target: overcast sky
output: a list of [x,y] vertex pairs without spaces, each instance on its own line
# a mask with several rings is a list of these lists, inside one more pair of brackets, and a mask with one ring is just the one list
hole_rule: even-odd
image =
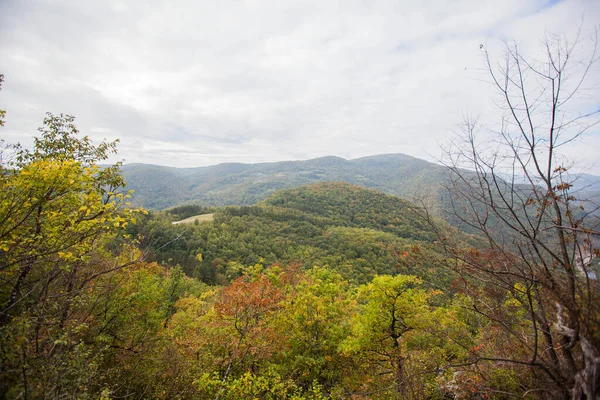
[[[0,129],[0,138],[29,145],[46,112],[73,114],[81,131],[96,140],[120,138],[119,156],[129,163],[140,162],[177,166],[198,166],[229,162],[254,162],[305,159],[328,155],[352,158],[383,153],[403,153],[430,160],[440,155],[439,146],[449,139],[465,113],[479,116],[488,128],[499,124],[500,113],[494,108],[491,87],[483,70],[485,49],[498,57],[502,38],[516,41],[524,52],[535,52],[546,31],[572,35],[583,18],[583,37],[588,38],[594,26],[600,24],[600,0],[532,0],[332,1],[120,0],[0,0],[0,71],[6,78],[0,97],[0,108],[8,110],[6,126]],[[600,132],[594,128],[566,151],[581,161],[588,172],[600,174]],[[577,105],[587,112],[600,106],[600,90],[592,91]],[[599,81],[599,68],[590,71],[592,86]],[[582,54],[591,49],[591,41],[583,41]]]

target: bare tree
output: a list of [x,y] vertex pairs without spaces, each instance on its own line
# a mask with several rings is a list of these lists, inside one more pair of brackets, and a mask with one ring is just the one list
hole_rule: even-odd
[[[496,104],[502,112],[501,124],[498,130],[486,130],[475,119],[465,118],[463,128],[447,152],[447,165],[451,172],[451,211],[463,224],[487,239],[485,250],[461,249],[444,242],[446,249],[452,255],[454,270],[460,274],[465,290],[471,294],[472,310],[494,322],[509,340],[518,343],[520,351],[515,354],[499,356],[478,354],[476,361],[518,365],[543,378],[523,389],[524,393],[552,398],[600,399],[600,284],[590,268],[594,259],[599,257],[596,208],[586,209],[573,191],[573,180],[577,178],[570,170],[562,150],[598,124],[600,109],[579,110],[581,98],[598,92],[590,92],[587,86],[596,66],[597,31],[590,37],[591,49],[585,60],[577,59],[581,54],[582,43],[587,42],[580,31],[572,44],[564,35],[547,35],[542,46],[543,58],[529,58],[522,55],[517,44],[505,43],[504,57],[497,63],[485,52],[487,72],[501,100]],[[525,315],[526,333],[504,319],[497,307],[474,294],[483,287],[515,300]]]

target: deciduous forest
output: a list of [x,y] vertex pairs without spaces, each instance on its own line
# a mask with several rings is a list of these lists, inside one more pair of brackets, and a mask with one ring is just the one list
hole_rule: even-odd
[[446,202],[438,210],[346,182],[321,182],[279,190],[252,205],[218,206],[186,204],[160,211],[135,206],[118,164],[109,165],[105,161],[117,151],[118,142],[95,143],[77,130],[73,116],[47,114],[31,149],[2,141],[0,162],[0,398],[181,399],[597,399],[600,395],[600,299],[597,212],[571,191],[573,175],[558,154],[561,146],[581,136],[596,123],[597,110],[588,114],[567,108],[596,57],[595,53],[566,80],[573,49],[560,37],[549,37],[544,44],[547,55],[541,62],[521,55],[517,46],[509,43],[500,64],[487,58],[490,75],[508,113],[500,131],[490,140],[474,119],[466,119],[463,129],[447,150]]

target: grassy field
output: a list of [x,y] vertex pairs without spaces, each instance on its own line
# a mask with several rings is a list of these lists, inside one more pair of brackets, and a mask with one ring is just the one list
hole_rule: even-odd
[[212,213],[210,214],[203,214],[190,217],[187,218],[182,220],[173,222],[173,224],[180,224],[193,223],[197,220],[199,223],[203,223],[210,222],[213,220],[213,215]]

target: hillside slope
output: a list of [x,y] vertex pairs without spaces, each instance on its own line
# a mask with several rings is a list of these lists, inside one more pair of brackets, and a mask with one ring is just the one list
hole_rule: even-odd
[[[180,264],[188,275],[198,277],[208,283],[221,283],[238,275],[239,267],[262,262],[268,265],[278,262],[286,264],[299,264],[307,269],[315,265],[326,265],[342,274],[345,278],[358,283],[367,282],[378,274],[412,273],[422,276],[431,282],[439,283],[447,278],[433,267],[434,255],[428,254],[427,245],[437,239],[434,230],[417,215],[416,206],[407,201],[376,191],[344,183],[316,183],[297,188],[278,191],[264,201],[252,206],[228,207],[214,210],[213,221],[198,225],[190,224],[173,225],[167,213],[154,214],[140,225],[130,228],[140,231],[130,233],[142,237],[142,247],[147,247],[153,261]],[[444,231],[466,241],[466,236],[447,226]],[[421,247],[417,253],[412,250],[414,246]]]
[[131,164],[123,166],[123,173],[129,189],[135,190],[134,203],[152,209],[162,209],[188,202],[206,205],[220,206],[233,205],[251,205],[266,198],[277,190],[296,187],[316,182],[335,181],[344,182],[378,190],[410,200],[430,196],[436,204],[441,197],[441,184],[447,179],[444,167],[402,154],[387,154],[350,160],[334,157],[325,157],[304,161],[294,161],[254,164],[220,164],[215,166],[183,169],[141,164]]
[[292,189],[278,191],[260,204],[266,204],[278,207],[293,209],[331,219],[335,225],[359,227],[379,230],[394,234],[395,236],[420,240],[436,240],[431,229],[417,214],[415,205],[405,200],[376,191],[345,183],[329,182],[323,182]]

